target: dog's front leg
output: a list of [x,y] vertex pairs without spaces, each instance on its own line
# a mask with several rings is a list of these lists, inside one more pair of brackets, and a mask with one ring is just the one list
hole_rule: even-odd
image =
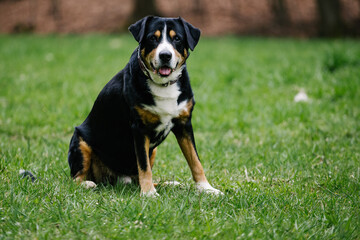
[[206,192],[213,193],[217,195],[222,193],[222,192],[212,187],[207,180],[204,171],[197,153],[195,143],[193,131],[190,119],[186,124],[178,126],[173,130],[181,149],[184,155],[191,170],[193,178],[196,184],[196,188],[201,192],[205,191]]
[[141,189],[141,196],[158,196],[152,180],[152,172],[150,164],[149,155],[149,149],[150,141],[148,137],[140,132],[138,129],[133,129],[134,137],[135,150],[136,154],[138,170],[139,181]]

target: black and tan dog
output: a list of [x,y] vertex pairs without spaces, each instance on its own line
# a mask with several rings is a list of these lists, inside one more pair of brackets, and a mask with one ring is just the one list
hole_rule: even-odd
[[196,28],[181,18],[162,18],[149,16],[142,19],[129,27],[130,32],[139,43],[138,47],[133,53],[127,66],[112,78],[99,94],[88,117],[80,126],[76,127],[70,143],[68,158],[72,178],[88,187],[95,187],[96,183],[105,182],[115,183],[120,180],[128,182],[135,176],[139,181],[142,195],[157,195],[152,179],[152,171],[157,147],[166,137],[170,131],[174,133],[190,168],[197,187],[201,191],[211,192],[217,194],[222,193],[210,185],[206,178],[196,150],[191,120],[192,111],[195,104],[185,62],[189,55],[189,49],[193,50],[197,44],[200,37],[200,30]]

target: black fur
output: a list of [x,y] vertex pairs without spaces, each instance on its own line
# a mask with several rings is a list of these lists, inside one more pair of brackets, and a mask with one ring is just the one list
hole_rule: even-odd
[[129,28],[129,30],[132,34],[137,42],[141,43],[142,40],[144,36],[146,29],[146,23],[150,20],[154,18],[152,16],[148,16],[144,18],[131,25]]
[[183,25],[186,35],[188,46],[191,50],[195,50],[194,49],[198,42],[200,37],[200,30],[192,26],[192,25],[181,18],[179,18],[181,21]]
[[[162,134],[156,135],[155,129],[159,123],[148,124],[144,124],[134,106],[155,106],[154,98],[150,91],[148,83],[148,78],[141,69],[138,58],[137,48],[133,53],[128,64],[107,83],[98,96],[89,115],[82,124],[76,127],[69,146],[68,161],[71,172],[71,176],[74,177],[83,169],[83,157],[79,148],[79,144],[80,138],[90,146],[93,152],[105,166],[112,170],[117,176],[128,175],[138,175],[136,155],[138,157],[140,168],[144,170],[148,167],[146,163],[146,153],[144,150],[144,145],[145,137],[148,137],[153,145],[149,150],[149,156],[151,156],[153,149],[165,139],[166,135]],[[200,35],[200,31],[182,19],[178,18],[171,19],[154,17],[150,16],[143,19],[130,26],[129,30],[139,43],[140,49],[145,49],[145,55],[150,51],[156,47],[158,43],[151,40],[152,31],[165,24],[175,30],[180,40],[171,40],[174,47],[178,52],[182,54],[189,49],[193,50],[199,39]],[[177,101],[179,103],[185,100],[193,101],[193,95],[187,71],[185,66],[180,77],[176,83],[181,91]],[[190,135],[194,145],[194,140],[191,123],[191,115],[185,122],[178,119],[173,119],[174,126],[172,130],[178,136],[185,134]],[[88,177],[91,178],[91,172]]]

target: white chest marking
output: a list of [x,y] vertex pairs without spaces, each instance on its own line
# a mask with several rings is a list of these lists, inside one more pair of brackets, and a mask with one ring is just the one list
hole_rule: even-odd
[[180,94],[179,88],[176,83],[167,87],[162,87],[155,84],[149,79],[148,83],[156,105],[150,106],[144,105],[143,108],[159,116],[160,118],[160,123],[155,130],[157,133],[157,135],[163,132],[163,135],[167,135],[173,126],[172,119],[178,117],[182,111],[186,111],[187,101],[185,100],[178,104],[177,100]]

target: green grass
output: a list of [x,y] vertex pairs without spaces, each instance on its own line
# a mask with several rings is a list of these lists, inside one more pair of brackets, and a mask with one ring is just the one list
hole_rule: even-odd
[[[240,38],[230,37],[209,39],[203,38],[188,60],[188,67],[197,104],[193,116],[193,121],[198,149],[210,184],[224,192],[225,196],[217,197],[196,193],[190,171],[172,135],[160,146],[153,173],[156,181],[175,180],[185,183],[183,188],[169,187],[158,188],[160,197],[155,199],[141,198],[138,186],[100,186],[94,190],[87,190],[73,183],[69,176],[67,161],[68,144],[74,127],[85,119],[99,91],[114,74],[125,66],[137,43],[129,35],[95,36],[0,36],[0,239],[101,239],[108,238],[131,239],[247,239],[306,239],[360,239],[360,227],[360,42],[355,40],[310,40]],[[42,178],[35,183],[19,178],[18,169],[29,169]],[[295,103],[293,98],[300,89],[304,89],[311,99],[306,103]]]

